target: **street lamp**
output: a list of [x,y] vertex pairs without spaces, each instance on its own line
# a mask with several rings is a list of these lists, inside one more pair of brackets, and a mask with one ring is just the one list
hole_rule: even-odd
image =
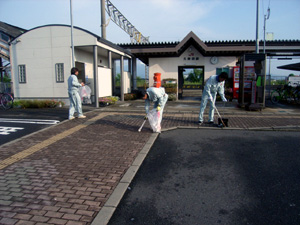
[[267,15],[264,15],[264,40],[263,53],[265,53],[265,46],[266,42],[265,38],[266,34],[266,20],[269,19],[270,15],[270,8],[268,8],[267,13]]

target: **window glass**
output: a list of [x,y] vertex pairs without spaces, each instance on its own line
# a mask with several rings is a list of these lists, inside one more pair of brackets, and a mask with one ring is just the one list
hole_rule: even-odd
[[26,83],[26,69],[25,65],[19,65],[19,83]]
[[56,82],[64,82],[64,64],[62,63],[57,63],[56,65],[55,63],[56,78]]

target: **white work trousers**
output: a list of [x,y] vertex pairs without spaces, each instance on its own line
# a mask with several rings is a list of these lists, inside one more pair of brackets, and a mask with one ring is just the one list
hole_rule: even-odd
[[210,103],[209,118],[208,122],[213,122],[214,120],[214,105],[216,98],[216,92],[212,92],[211,94],[213,98],[213,102],[212,103],[209,99],[210,98],[208,93],[205,91],[204,90],[202,97],[200,106],[199,119],[200,122],[203,122],[203,116],[207,103],[207,101],[210,101]]
[[83,115],[82,111],[82,107],[81,98],[77,90],[73,90],[68,92],[70,102],[69,113],[69,119],[73,117],[75,112],[79,113],[78,114],[78,116],[82,116]]

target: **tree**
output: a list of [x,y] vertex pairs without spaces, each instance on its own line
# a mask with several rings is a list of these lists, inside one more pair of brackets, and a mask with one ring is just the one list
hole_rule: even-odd
[[203,74],[203,70],[197,69],[193,69],[193,72],[190,72],[187,79],[185,79],[193,83],[200,83],[201,81],[201,75]]

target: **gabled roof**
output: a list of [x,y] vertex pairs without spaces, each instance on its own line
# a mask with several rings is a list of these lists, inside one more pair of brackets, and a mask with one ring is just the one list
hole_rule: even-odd
[[[246,53],[251,53],[255,52],[256,45],[255,41],[224,41],[208,42],[204,42],[196,35],[191,31],[183,40],[179,42],[165,43],[159,43],[137,44],[120,44],[118,45],[126,49],[130,49],[133,54],[143,62],[148,65],[149,58],[160,57],[177,57],[181,55],[184,51],[192,45],[204,56],[240,56]],[[292,40],[288,41],[267,41],[267,46],[274,46],[274,48],[268,52],[273,52],[281,51],[277,46],[289,46],[289,51],[296,51],[300,54],[300,40]],[[260,42],[260,46],[262,46],[264,42]],[[286,48],[281,49],[286,51]]]

